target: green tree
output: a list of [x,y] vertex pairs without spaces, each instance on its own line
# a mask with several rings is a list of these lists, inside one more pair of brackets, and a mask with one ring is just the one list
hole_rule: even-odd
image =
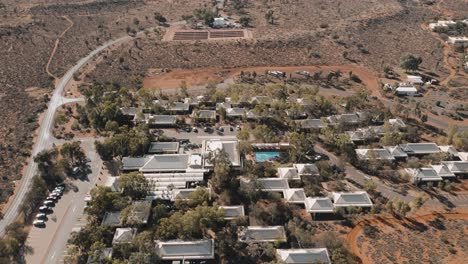
[[158,12],[155,12],[154,16],[155,20],[156,20],[161,24],[165,24],[167,21],[167,19],[162,15]]
[[291,146],[289,149],[290,158],[292,162],[303,162],[305,158],[306,155],[314,151],[315,137],[311,134],[292,132],[289,136],[289,142]]
[[132,200],[142,199],[146,197],[150,189],[150,185],[147,179],[141,173],[137,172],[133,172],[129,173],[123,174],[118,178],[118,184],[124,195],[129,196]]
[[249,27],[252,20],[250,17],[244,16],[239,19],[239,23],[244,27]]
[[268,23],[273,24],[274,24],[274,11],[272,10],[268,10],[266,14],[265,13],[265,18]]
[[366,190],[368,192],[374,192],[377,188],[377,186],[375,182],[371,180],[367,181],[366,181],[364,185],[364,190]]
[[422,58],[420,56],[409,54],[407,54],[400,59],[400,67],[407,71],[414,71],[418,70],[419,66],[422,62]]
[[213,188],[217,191],[227,189],[231,186],[233,179],[231,167],[231,162],[227,153],[223,150],[217,152],[209,157],[209,163],[214,165],[213,174],[211,181]]
[[79,141],[73,141],[75,142],[68,143],[64,143],[60,149],[60,153],[64,158],[70,160],[71,164],[80,163],[84,160],[86,156],[81,147],[81,142]]

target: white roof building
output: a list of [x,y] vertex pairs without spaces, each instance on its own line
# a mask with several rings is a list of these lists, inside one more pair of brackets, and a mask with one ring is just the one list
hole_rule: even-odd
[[384,146],[385,149],[395,158],[407,158],[408,156],[409,155],[398,146]]
[[356,192],[333,192],[332,195],[332,199],[334,203],[334,207],[372,207],[373,204],[367,192],[363,191],[360,191]]
[[399,147],[409,155],[423,155],[440,153],[441,151],[437,144],[433,143],[409,143],[405,144],[400,144]]
[[368,160],[372,159],[381,160],[387,160],[391,161],[395,159],[393,155],[386,149],[355,149],[355,151],[359,160]]
[[319,175],[319,171],[316,165],[311,163],[309,164],[294,164],[293,166],[297,169],[299,176],[302,176]]
[[328,197],[307,197],[305,201],[305,208],[308,213],[333,213],[334,211],[334,207],[332,202],[330,198]]
[[395,119],[390,119],[388,120],[389,124],[393,126],[393,127],[397,127],[402,128],[406,127],[406,125],[403,120],[399,119],[399,118]]
[[281,167],[279,168],[278,169],[278,175],[280,178],[292,180],[299,180],[300,178],[298,171],[295,167]]
[[448,43],[455,44],[463,44],[468,43],[468,37],[464,37],[465,36],[461,37],[448,37]]
[[468,161],[468,152],[458,152],[458,156],[461,161]]
[[439,146],[440,151],[443,152],[447,153],[454,156],[458,156],[458,152],[453,146],[449,145],[445,146]]
[[418,182],[437,181],[441,181],[443,180],[437,173],[433,168],[422,168],[416,169],[409,168],[404,170],[412,177],[413,182]]
[[230,140],[212,139],[210,140],[204,140],[202,144],[202,154],[205,158],[205,162],[204,167],[212,167],[213,165],[208,163],[207,159],[210,153],[216,154],[217,152],[222,150],[226,152],[233,167],[240,167],[242,166],[240,154],[238,146],[238,140]]
[[415,85],[415,84],[418,85],[423,85],[424,83],[424,82],[421,76],[413,75],[407,75],[407,79],[406,79],[408,83]]
[[138,229],[132,228],[116,228],[112,242],[112,244],[118,244],[131,243],[136,234],[137,230]]
[[447,167],[452,173],[457,174],[468,174],[468,162],[466,161],[443,161],[442,163],[447,166]]
[[418,89],[413,86],[400,86],[395,89],[395,93],[398,95],[413,95],[418,93]]
[[331,264],[327,248],[308,248],[306,249],[277,249],[276,252],[279,259],[283,262],[287,264],[307,264],[316,263]]
[[163,260],[197,260],[214,259],[214,244],[215,244],[213,239],[209,239],[205,240],[185,241],[178,240],[164,241],[155,241],[155,253]]
[[438,21],[433,23],[429,23],[428,27],[433,31],[443,28],[446,29],[452,26],[456,25],[456,22],[452,20],[440,20]]
[[455,174],[449,170],[449,169],[446,165],[442,164],[440,165],[433,165],[431,166],[434,171],[436,171],[437,175],[441,177],[442,178],[448,178],[455,177]]
[[285,200],[289,203],[304,204],[304,202],[306,198],[306,196],[303,188],[290,188],[292,189],[287,189],[283,190],[283,195]]

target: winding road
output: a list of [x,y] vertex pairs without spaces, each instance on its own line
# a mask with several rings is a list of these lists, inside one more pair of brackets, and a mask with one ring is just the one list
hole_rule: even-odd
[[[4,213],[4,217],[0,222],[0,235],[4,235],[5,227],[15,221],[19,213],[19,209],[28,191],[32,179],[37,172],[37,165],[33,160],[34,156],[41,151],[52,147],[53,138],[51,131],[53,124],[55,112],[61,105],[85,100],[82,98],[67,98],[62,96],[64,89],[70,81],[76,72],[96,55],[102,51],[112,46],[134,38],[127,35],[117,39],[109,41],[94,50],[85,57],[79,60],[58,82],[52,96],[39,129],[35,144],[25,172],[20,183],[18,190],[15,194],[13,200]],[[138,36],[144,32],[142,31],[137,34]]]

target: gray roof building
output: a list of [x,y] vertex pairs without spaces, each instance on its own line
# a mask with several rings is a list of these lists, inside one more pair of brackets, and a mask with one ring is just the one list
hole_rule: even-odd
[[169,103],[166,108],[166,110],[173,112],[189,112],[190,106],[190,104],[189,103],[177,102],[172,102],[174,103]]
[[287,264],[311,264],[316,263],[327,264],[331,264],[328,252],[326,248],[309,248],[307,249],[277,249],[276,252],[280,260]]
[[140,201],[133,201],[131,209],[129,214],[127,217],[127,221],[131,221],[131,222],[143,224],[147,224],[151,211],[151,201],[146,200],[142,200]]
[[391,160],[389,161],[396,159],[390,153],[388,150],[384,149],[355,149],[355,151],[359,160],[368,160],[372,159],[383,160]]
[[163,241],[155,241],[155,251],[158,256],[163,260],[195,260],[214,259],[214,239],[208,239],[206,240],[184,241],[179,240]]
[[248,227],[240,229],[238,235],[239,241],[244,242],[267,242],[286,241],[286,234],[283,226],[265,226],[267,227],[259,226],[248,226]]
[[298,123],[302,129],[320,129],[326,127],[327,127],[327,123],[324,122],[320,119],[306,119],[304,120],[297,120],[296,123]]
[[120,108],[121,113],[124,115],[134,117],[137,113],[138,109],[135,107],[124,107]]
[[196,119],[202,119],[207,120],[216,119],[216,111],[214,110],[198,110],[193,112],[192,117]]
[[443,161],[442,163],[447,166],[447,167],[452,173],[457,174],[468,174],[468,161]]
[[246,112],[247,111],[243,108],[227,108],[226,111],[226,116],[231,117],[241,117],[245,116]]
[[345,193],[341,192],[333,192],[332,195],[332,199],[334,203],[334,207],[372,207],[373,204],[370,198],[367,193],[367,192],[362,191],[360,192],[349,192]]
[[450,178],[455,177],[455,174],[452,172],[450,170],[446,165],[442,164],[440,165],[432,165],[431,167],[436,171],[437,175],[443,178]]
[[149,157],[149,159],[139,171],[147,173],[152,172],[185,172],[188,167],[189,155],[187,154],[161,154],[157,155],[153,155]]
[[385,149],[395,158],[407,158],[408,156],[409,155],[398,146],[384,146]]
[[236,206],[219,206],[219,210],[220,209],[224,210],[224,219],[229,220],[236,219],[234,218],[245,216],[244,206],[243,205],[240,205]]
[[433,143],[408,143],[406,144],[401,144],[399,145],[403,151],[404,151],[409,155],[422,155],[440,153],[441,151],[437,144]]
[[122,160],[123,167],[121,168],[125,171],[129,171],[138,170],[146,164],[146,163],[149,159],[149,157],[123,157]]
[[417,182],[436,181],[441,181],[443,180],[437,173],[433,168],[425,168],[413,169],[409,168],[405,170],[407,171],[407,172],[412,178],[413,182]]
[[115,212],[106,212],[101,223],[101,225],[106,225],[113,226],[113,227],[121,225],[121,219],[120,221],[121,211],[117,211]]
[[[287,180],[286,179],[276,178],[259,178],[258,180],[257,178],[258,189],[262,191],[267,191],[282,192],[286,189],[289,189],[289,184]],[[245,185],[254,184],[251,180],[244,177],[243,176],[240,180],[241,185]]]
[[177,153],[179,150],[179,142],[151,142],[148,152],[149,153],[151,154],[156,153]]

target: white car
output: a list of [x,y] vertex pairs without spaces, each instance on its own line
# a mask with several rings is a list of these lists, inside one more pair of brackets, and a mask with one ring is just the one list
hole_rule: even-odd
[[55,204],[56,203],[52,200],[45,200],[43,204],[46,206],[50,206]]
[[48,206],[44,206],[46,205],[42,206],[39,208],[39,211],[44,212],[44,211],[48,211],[52,210],[52,208]]
[[44,227],[45,225],[45,221],[43,220],[35,220],[34,222],[33,220],[33,225],[37,227]]

